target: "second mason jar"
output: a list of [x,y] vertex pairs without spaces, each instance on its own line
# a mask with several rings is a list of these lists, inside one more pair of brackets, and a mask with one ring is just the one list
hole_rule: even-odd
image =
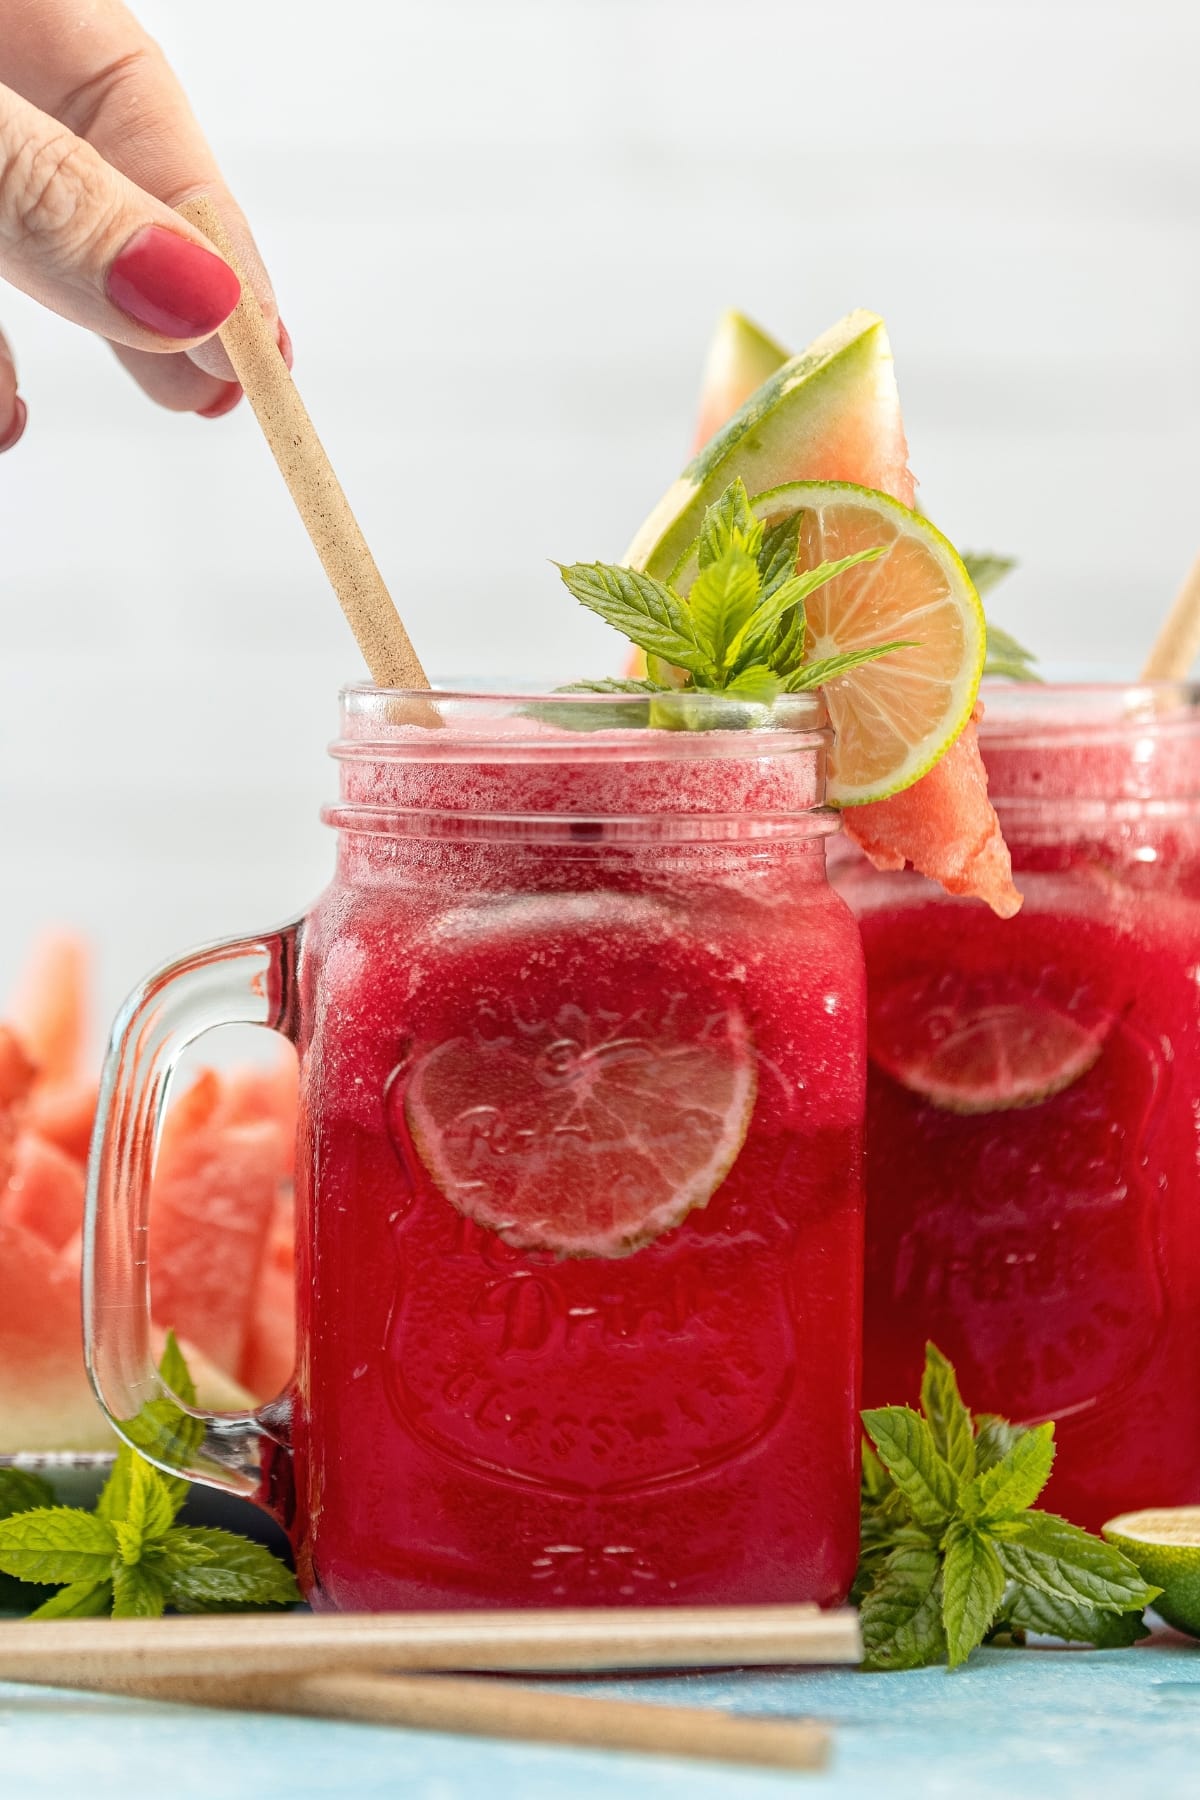
[[1122,1510],[1200,1500],[1200,1231],[1197,1227],[1200,1052],[1200,709],[1187,687],[994,687],[987,699],[980,745],[1025,905],[1006,923],[975,901],[952,900],[913,873],[879,874],[855,856],[840,857],[837,882],[860,918],[868,960],[869,1064],[864,1398],[872,1405],[916,1399],[927,1338],[953,1359],[968,1403],[1020,1422],[1056,1421],[1057,1463],[1043,1504],[1093,1529]]

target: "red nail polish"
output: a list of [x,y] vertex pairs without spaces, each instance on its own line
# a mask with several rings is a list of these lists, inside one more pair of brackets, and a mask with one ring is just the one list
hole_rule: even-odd
[[23,435],[27,420],[27,408],[24,400],[17,396],[14,401],[13,417],[8,431],[0,441],[0,454],[14,447]]
[[277,343],[282,356],[289,371],[293,368],[294,358],[292,341],[283,321],[279,318],[277,328]]
[[209,335],[232,313],[240,295],[240,284],[232,269],[220,257],[171,230],[151,225],[136,232],[109,267],[105,288],[110,302],[130,319],[168,338],[194,338]]
[[224,391],[207,408],[197,409],[197,416],[206,419],[217,419],[231,412],[241,400],[243,393],[241,386],[236,383],[223,384]]

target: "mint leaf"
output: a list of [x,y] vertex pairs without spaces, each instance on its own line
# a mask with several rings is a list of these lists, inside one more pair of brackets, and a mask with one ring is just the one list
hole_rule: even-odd
[[97,1516],[111,1524],[125,1517],[129,1502],[129,1497],[135,1454],[127,1444],[122,1444],[115,1457],[113,1467],[97,1500],[95,1509]]
[[981,1413],[975,1417],[976,1429],[976,1470],[980,1473],[1002,1460],[1021,1437],[1025,1435],[1028,1428],[1015,1426],[995,1415]]
[[953,1516],[958,1504],[959,1484],[950,1467],[937,1451],[931,1429],[924,1419],[908,1407],[889,1407],[865,1411],[862,1415],[863,1423],[895,1485],[904,1497],[918,1523],[940,1526]]
[[197,1391],[174,1331],[168,1328],[158,1371],[162,1380],[184,1407],[195,1407],[197,1403]]
[[129,1566],[138,1562],[144,1546],[163,1536],[172,1526],[178,1508],[160,1473],[140,1457],[133,1461],[127,1506],[124,1518],[113,1523],[123,1561]]
[[699,636],[706,646],[719,676],[724,672],[727,652],[754,612],[759,600],[760,578],[756,561],[746,549],[734,544],[701,569],[690,589],[687,602]]
[[799,540],[803,514],[796,511],[765,530],[758,558],[763,600],[770,599],[781,584],[796,573],[799,550]]
[[[44,1479],[29,1472],[11,1468],[0,1468],[0,1520],[39,1508],[53,1506],[55,1499],[54,1491]],[[21,1581],[12,1576],[0,1572],[0,1612],[27,1613],[45,1597],[46,1587]]]
[[970,1413],[962,1401],[953,1365],[932,1343],[927,1343],[920,1395],[922,1411],[929,1425],[936,1449],[957,1476],[968,1480],[975,1474],[975,1455],[974,1432]]
[[972,582],[981,597],[989,591],[1016,567],[1015,559],[994,553],[964,551],[959,554]]
[[301,1598],[294,1577],[285,1565],[265,1547],[228,1532],[213,1528],[175,1528],[168,1533],[164,1543],[164,1581],[168,1599],[178,1610],[186,1612],[226,1611],[241,1608],[297,1604]]
[[862,1496],[864,1507],[885,1500],[894,1490],[892,1480],[880,1458],[869,1441],[864,1440],[862,1446]]
[[36,1475],[16,1468],[0,1468],[0,1519],[37,1508],[53,1506],[55,1499],[54,1492],[48,1482]]
[[113,1584],[111,1580],[99,1581],[83,1580],[61,1588],[28,1615],[34,1619],[107,1616],[111,1614],[113,1599]]
[[743,481],[738,477],[732,482],[706,511],[696,548],[699,569],[703,571],[720,560],[734,547],[748,553],[752,559],[757,559],[763,540],[763,527],[752,511]]
[[561,686],[554,691],[561,694],[582,693],[621,695],[650,695],[667,691],[659,682],[649,679],[607,677],[594,680],[585,680]]
[[909,1667],[944,1659],[957,1668],[986,1637],[1032,1630],[1107,1647],[1137,1641],[1142,1610],[1161,1590],[1145,1584],[1134,1565],[1107,1543],[1055,1516],[1030,1509],[1049,1474],[1054,1452],[1052,1424],[1021,1429],[994,1415],[970,1417],[950,1362],[930,1343],[922,1383],[922,1414],[905,1407],[879,1408],[861,1415],[875,1449],[864,1448],[860,1556],[852,1593],[861,1605],[868,1668]]
[[877,1671],[916,1668],[942,1661],[948,1652],[941,1616],[941,1573],[939,1553],[931,1548],[905,1547],[894,1551],[885,1559],[874,1582],[862,1600],[860,1618],[864,1644],[864,1669]]
[[1008,633],[989,620],[986,629],[986,655],[983,675],[1027,682],[1040,683],[1042,679],[1034,667],[1037,658]]
[[582,563],[558,567],[565,585],[577,600],[646,651],[690,671],[694,675],[708,677],[711,673],[711,659],[686,605],[669,587],[639,571],[612,565]]
[[1145,1583],[1136,1567],[1110,1545],[1051,1513],[1030,1511],[1013,1524],[996,1545],[1000,1561],[1010,1580],[1059,1600],[1112,1612],[1145,1608],[1162,1590]]
[[964,1523],[957,1523],[951,1527],[944,1545],[942,1613],[950,1668],[958,1667],[981,1642],[994,1621],[1005,1592],[1006,1577],[995,1548],[980,1531]]
[[807,618],[805,605],[802,599],[778,622],[776,639],[769,653],[770,664],[781,677],[785,677],[803,664],[807,643]]
[[0,1522],[0,1568],[6,1573],[41,1585],[107,1579],[118,1547],[114,1533],[108,1523],[80,1509],[57,1506],[20,1513]]
[[1054,1424],[1049,1422],[1023,1433],[1008,1450],[1002,1459],[977,1476],[964,1499],[964,1508],[988,1522],[1014,1517],[1033,1505],[1048,1480],[1055,1455]]
[[164,1587],[158,1571],[144,1561],[129,1565],[119,1563],[114,1569],[112,1614],[113,1618],[128,1617],[152,1618],[161,1616],[165,1610]]
[[795,574],[777,586],[769,598],[762,603],[729,647],[729,660],[734,666],[741,659],[767,657],[778,623],[791,608],[806,600],[808,596],[851,567],[876,560],[886,553],[887,546],[877,546],[843,558],[824,562],[809,570]]
[[1036,1589],[1010,1583],[1003,1607],[1004,1622],[1008,1627],[1104,1648],[1127,1647],[1150,1634],[1138,1611],[1113,1614],[1050,1597]]
[[896,651],[915,646],[909,641],[896,641],[844,653],[803,665],[785,679],[785,690],[790,693],[806,691],[825,684],[839,675]]
[[778,697],[782,685],[780,679],[768,665],[754,664],[740,670],[726,685],[722,691],[731,697],[768,706]]

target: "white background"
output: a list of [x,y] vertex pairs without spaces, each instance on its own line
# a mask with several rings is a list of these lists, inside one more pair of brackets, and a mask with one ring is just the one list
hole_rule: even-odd
[[[616,556],[685,457],[704,343],[721,308],[738,304],[797,347],[855,304],[883,312],[891,331],[923,505],[961,545],[1015,552],[1023,568],[993,610],[1050,661],[1131,673],[1199,539],[1200,10],[1189,0],[824,0],[309,0],[144,0],[140,11],[180,71],[272,266],[306,399],[429,668],[439,673],[564,678],[614,667],[611,638],[559,590],[547,557]],[[0,992],[38,921],[60,918],[93,932],[102,953],[104,1013],[150,964],[195,940],[270,923],[300,908],[322,884],[332,848],[315,814],[334,777],[324,756],[339,680],[359,673],[356,654],[246,408],[217,423],[155,412],[97,343],[7,291],[0,294],[31,412],[26,440],[0,466]]]

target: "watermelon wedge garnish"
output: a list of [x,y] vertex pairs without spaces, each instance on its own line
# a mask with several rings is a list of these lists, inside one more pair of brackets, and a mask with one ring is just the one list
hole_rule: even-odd
[[[887,493],[911,509],[915,496],[890,346],[882,320],[861,310],[847,316],[799,356],[784,360],[717,430],[721,398],[739,391],[729,367],[744,375],[769,355],[770,340],[751,326],[756,338],[731,329],[728,315],[718,328],[701,396],[701,419],[716,431],[640,530],[626,560],[666,578],[694,533],[703,505],[739,473],[751,492],[791,481],[845,481]],[[845,832],[880,870],[911,866],[952,893],[982,898],[1001,918],[1014,915],[1022,901],[1012,879],[1010,855],[991,801],[976,735],[977,712],[933,767],[903,791],[845,810]]]
[[732,310],[723,315],[711,340],[704,365],[696,432],[691,453],[695,456],[766,380],[789,359],[788,352],[744,315]]

